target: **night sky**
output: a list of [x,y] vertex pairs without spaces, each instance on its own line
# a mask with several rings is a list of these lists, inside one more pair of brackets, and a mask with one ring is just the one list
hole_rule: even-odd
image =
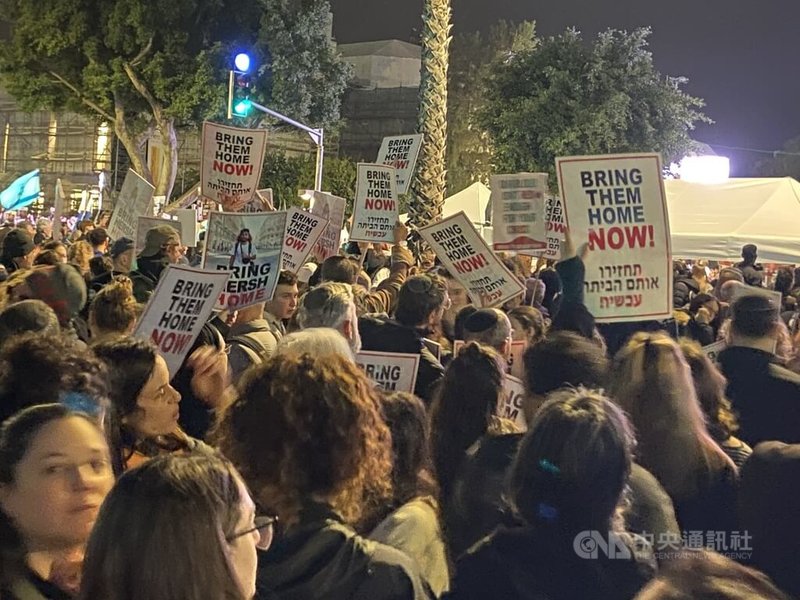
[[[606,28],[630,29],[640,26],[651,26],[650,46],[658,69],[664,74],[689,77],[687,91],[706,100],[705,113],[715,121],[714,125],[698,127],[693,138],[711,144],[771,150],[780,149],[788,139],[800,136],[800,0],[574,0],[535,2],[528,0],[452,0],[455,33],[483,29],[496,20],[536,20],[538,35],[556,35],[572,25],[583,32],[585,39]],[[332,0],[334,15],[334,35],[339,43],[395,38],[409,41],[420,29],[421,0]],[[749,176],[749,164],[764,156],[748,152],[737,152],[716,146],[717,153],[732,156],[733,176]]]

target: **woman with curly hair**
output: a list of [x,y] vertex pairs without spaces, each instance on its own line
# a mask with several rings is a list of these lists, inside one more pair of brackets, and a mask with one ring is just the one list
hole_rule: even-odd
[[217,433],[220,450],[232,461],[254,493],[256,502],[268,514],[276,514],[285,529],[268,553],[260,555],[256,598],[353,599],[420,599],[428,596],[411,560],[398,551],[359,536],[354,528],[372,519],[374,513],[391,499],[391,442],[389,430],[381,417],[377,393],[362,371],[353,362],[334,354],[319,359],[307,354],[289,354],[275,358],[248,371],[239,383],[239,396],[222,414]]
[[725,378],[704,352],[697,342],[684,338],[678,341],[682,352],[691,369],[695,390],[702,409],[705,414],[709,433],[739,469],[753,452],[750,446],[732,435],[738,430],[738,421],[730,402],[725,395],[727,382]]
[[91,340],[93,344],[112,339],[116,337],[132,334],[140,311],[139,307],[133,295],[133,285],[131,279],[125,276],[117,276],[114,281],[102,288],[94,297],[89,307],[89,318],[88,323],[91,334]]

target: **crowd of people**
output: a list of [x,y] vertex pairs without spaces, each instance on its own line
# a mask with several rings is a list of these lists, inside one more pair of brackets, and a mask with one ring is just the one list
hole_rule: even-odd
[[[351,244],[339,255],[280,274],[272,300],[212,315],[174,378],[154,344],[131,335],[166,266],[189,261],[178,232],[167,224],[148,230],[143,250],[85,221],[55,242],[46,218],[33,230],[29,225],[0,227],[0,260],[5,269],[0,299],[0,600],[159,600],[468,599],[780,599],[800,597],[800,512],[793,494],[800,477],[800,336],[796,331],[800,273],[780,272],[769,291],[753,245],[744,247],[742,263],[715,271],[711,265],[675,263],[673,320],[598,325],[584,302],[585,248],[574,249],[568,235],[558,262],[502,255],[526,292],[496,308],[474,307],[464,286],[432,257],[415,257],[407,246],[408,228],[397,223],[393,246]],[[413,393],[378,389],[357,363],[359,350],[419,355]],[[513,421],[502,409],[512,371],[525,384],[521,416]],[[712,357],[706,347],[720,339],[726,346]],[[525,346],[520,359],[512,361],[512,342]]]

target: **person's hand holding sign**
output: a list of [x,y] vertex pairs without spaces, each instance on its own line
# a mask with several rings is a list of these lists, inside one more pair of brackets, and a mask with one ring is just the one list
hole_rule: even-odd
[[561,261],[565,261],[578,256],[584,263],[589,253],[589,247],[588,243],[582,244],[580,248],[576,251],[569,228],[565,228],[564,233],[564,239],[561,245]]

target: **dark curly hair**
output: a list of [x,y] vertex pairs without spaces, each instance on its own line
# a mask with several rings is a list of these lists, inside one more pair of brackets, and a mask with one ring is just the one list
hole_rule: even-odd
[[326,497],[332,506],[346,521],[355,526],[372,519],[375,512],[391,500],[391,438],[389,430],[381,416],[377,392],[362,371],[351,361],[339,356],[314,357],[308,354],[278,356],[246,372],[238,384],[239,397],[223,413],[214,435],[222,452],[236,465],[263,508],[275,512],[285,524],[297,523],[304,501],[314,495]]

